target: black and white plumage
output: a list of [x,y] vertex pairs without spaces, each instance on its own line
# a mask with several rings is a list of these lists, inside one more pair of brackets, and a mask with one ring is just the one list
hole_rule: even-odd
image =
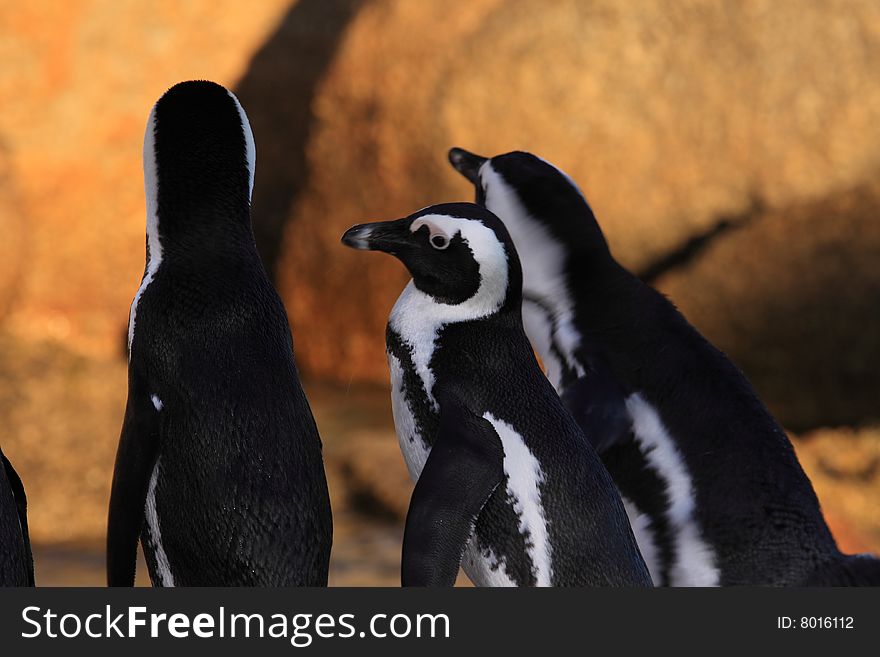
[[[519,250],[524,274],[524,323],[529,337],[546,366],[548,377],[580,423],[588,424],[598,417],[624,418],[613,432],[604,432],[597,447],[624,498],[641,550],[657,585],[792,585],[808,583],[880,584],[880,568],[875,558],[842,556],[825,522],[815,494],[782,428],[762,404],[744,375],[717,349],[703,338],[666,298],[636,278],[614,260],[593,213],[576,184],[558,168],[529,153],[518,151],[487,159],[455,147],[449,154],[452,165],[475,185],[477,201],[502,219]],[[622,398],[612,387],[625,390]]]
[[426,208],[404,219],[356,226],[345,234],[342,241],[353,248],[384,251],[401,259],[413,277],[392,309],[387,331],[387,352],[391,374],[393,415],[402,453],[416,486],[408,515],[403,554],[403,584],[452,585],[460,563],[474,584],[485,586],[650,585],[650,579],[611,478],[539,368],[523,330],[520,309],[522,276],[516,252],[505,228],[493,214],[473,204],[445,204]]
[[0,587],[21,587],[34,586],[34,569],[27,520],[27,500],[23,484],[11,463],[0,449]]
[[285,310],[263,267],[255,246],[250,219],[250,199],[254,181],[255,147],[247,117],[236,98],[224,88],[211,82],[184,82],[173,87],[153,106],[143,143],[147,209],[147,261],[144,277],[132,304],[130,316],[128,399],[116,462],[109,513],[107,569],[110,585],[133,585],[137,541],[140,536],[154,586],[226,585],[231,586],[326,585],[332,534],[331,514],[319,436],[295,367],[291,336]]

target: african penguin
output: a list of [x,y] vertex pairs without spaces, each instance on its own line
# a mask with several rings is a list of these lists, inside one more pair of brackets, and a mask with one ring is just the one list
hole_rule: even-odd
[[34,570],[27,521],[27,501],[24,488],[20,478],[10,462],[0,449],[0,587],[23,587],[34,586]]
[[546,367],[548,377],[582,426],[600,421],[607,430],[597,434],[584,426],[621,492],[642,552],[656,585],[795,585],[809,582],[880,583],[877,559],[841,555],[825,522],[815,494],[782,428],[766,409],[743,374],[722,353],[702,337],[665,297],[640,281],[615,261],[589,205],[572,179],[550,163],[526,152],[513,152],[488,159],[454,147],[448,155],[453,166],[475,185],[477,202],[499,216],[519,249],[523,271],[523,310],[525,329]]
[[522,277],[519,261],[510,236],[496,216],[477,205],[460,203],[431,206],[402,219],[356,226],[345,232],[342,243],[357,249],[384,251],[400,259],[413,277],[393,307],[387,330],[387,352],[392,382],[392,407],[398,439],[409,471],[416,485],[408,515],[403,550],[402,579],[404,585],[453,585],[459,564],[478,586],[652,585],[620,500],[608,473],[542,373],[523,330],[520,310]]
[[331,512],[318,432],[298,378],[286,312],[257,254],[250,219],[250,200],[254,182],[255,144],[247,118],[236,97],[216,83],[196,81],[176,84],[159,99],[149,116],[144,143],[144,164],[147,211],[147,256],[145,273],[130,310],[128,398],[115,467],[109,513],[107,568],[110,585],[133,585],[138,536],[155,586],[326,586],[332,535]]

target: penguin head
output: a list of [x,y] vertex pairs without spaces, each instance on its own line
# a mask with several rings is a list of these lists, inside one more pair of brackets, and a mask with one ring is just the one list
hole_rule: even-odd
[[206,249],[231,230],[235,233],[244,226],[250,232],[250,201],[253,187],[256,155],[253,135],[244,110],[234,95],[219,84],[207,81],[187,81],[171,87],[152,108],[145,133],[143,154],[147,205],[149,246],[169,249],[178,238]]
[[564,266],[569,256],[576,256],[580,263],[603,263],[611,260],[608,245],[590,207],[575,182],[560,169],[531,153],[516,151],[489,158],[477,155],[460,148],[453,148],[448,152],[451,165],[475,186],[477,202],[501,218],[519,249],[525,278],[524,294],[528,296],[550,276]]
[[502,222],[487,209],[471,203],[450,203],[430,206],[401,219],[357,225],[349,229],[342,237],[342,243],[352,248],[386,252],[400,259],[412,276],[414,286],[437,304],[455,309],[451,314],[473,317],[486,316],[505,309],[519,309],[522,281],[519,260],[509,234]]

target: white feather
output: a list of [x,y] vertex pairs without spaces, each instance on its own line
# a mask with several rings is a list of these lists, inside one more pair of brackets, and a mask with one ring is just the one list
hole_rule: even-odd
[[156,120],[154,107],[149,117],[144,139],[143,154],[143,162],[147,220],[146,225],[149,258],[144,276],[131,305],[129,321],[128,336],[129,359],[131,354],[131,349],[134,336],[138,303],[149,285],[153,280],[162,261],[162,248],[159,235],[158,202],[158,190],[159,186],[158,173],[155,151],[155,140]]
[[536,584],[541,587],[552,586],[552,556],[548,530],[541,497],[541,486],[545,480],[540,464],[529,449],[521,435],[509,424],[487,412],[483,417],[491,423],[502,442],[504,450],[503,468],[508,478],[507,491],[514,501],[513,508],[519,519],[519,529],[522,534],[528,534],[527,550],[535,570]]
[[676,542],[675,561],[670,571],[670,584],[674,586],[718,586],[719,574],[713,549],[702,537],[694,514],[695,506],[692,480],[680,453],[655,409],[639,394],[633,394],[625,401],[633,422],[634,436],[646,458],[652,467],[665,482],[670,503],[667,515]]
[[171,587],[175,586],[174,580],[168,559],[163,547],[158,515],[156,505],[156,488],[161,459],[157,459],[149,484],[145,507],[145,512],[150,540],[152,544],[157,567],[157,576],[161,585],[165,587]]
[[636,505],[625,497],[621,496],[626,513],[641,553],[655,586],[659,580],[660,572],[660,562],[654,534],[651,528],[651,517],[641,512]]
[[235,102],[240,118],[244,134],[245,140],[246,160],[247,158],[249,177],[249,198],[252,198],[255,176],[256,148],[253,133],[248,119],[244,109],[235,95],[227,90],[228,94]]

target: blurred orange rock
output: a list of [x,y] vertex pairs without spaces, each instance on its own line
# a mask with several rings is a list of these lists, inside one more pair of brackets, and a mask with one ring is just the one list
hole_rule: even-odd
[[413,485],[400,452],[397,439],[393,432],[382,431],[378,432],[355,432],[333,456],[333,460],[339,463],[345,477],[347,493],[355,498],[354,503],[375,514],[404,520],[409,506]]
[[854,429],[845,427],[816,429],[793,440],[798,457],[811,480],[831,528],[841,548],[846,552],[855,553],[868,551],[880,554],[880,515],[877,511],[877,501],[880,494],[880,425]]
[[292,210],[277,277],[295,327],[301,366],[314,376],[386,381],[382,334],[387,314],[406,277],[400,264],[387,256],[346,251],[337,242],[345,227],[364,220],[397,217],[434,202],[472,198],[470,187],[445,162],[445,149],[456,144],[488,155],[518,148],[531,149],[563,167],[579,181],[598,214],[618,258],[639,270],[716,222],[718,216],[743,212],[757,199],[772,208],[837,194],[874,174],[880,144],[880,85],[875,70],[880,57],[880,6],[875,3],[677,2],[636,3],[479,0],[470,3],[406,2],[368,2],[353,21],[314,102],[315,123],[308,146],[309,177]]
[[[6,326],[25,336],[61,338],[77,349],[100,354],[121,353],[129,305],[144,269],[144,207],[141,156],[143,132],[151,106],[168,87],[183,79],[211,78],[231,86],[243,74],[252,55],[289,5],[287,0],[243,4],[229,0],[179,3],[171,0],[123,2],[70,0],[62,3],[38,0],[24,3],[9,2],[0,4],[0,59],[0,95],[4,100],[0,120],[0,138],[9,160],[9,175],[0,176],[0,200],[14,188],[16,209],[26,231],[27,258],[14,273],[0,267],[0,293],[4,294],[12,279],[19,288]],[[3,216],[4,240],[6,223],[16,219]]]
[[19,209],[10,169],[9,160],[4,145],[0,142],[0,236],[0,307],[0,323],[13,306],[20,293],[20,278],[22,274],[25,248],[24,238],[25,232],[24,219]]

